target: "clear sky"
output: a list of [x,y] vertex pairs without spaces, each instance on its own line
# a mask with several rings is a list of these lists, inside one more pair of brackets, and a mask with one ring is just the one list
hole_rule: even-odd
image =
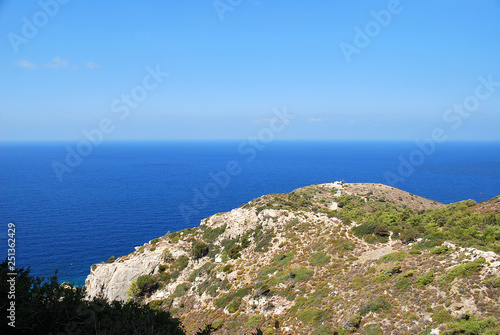
[[81,131],[97,129],[103,119],[109,121],[105,140],[167,139],[241,139],[258,134],[275,116],[272,110],[285,108],[290,115],[283,130],[274,135],[281,139],[334,139],[412,140],[429,138],[434,129],[441,128],[451,140],[500,140],[500,0],[344,1],[237,0],[191,1],[182,0],[134,1],[54,0],[30,1],[2,0],[0,4],[0,141],[23,140],[79,140],[85,138]]

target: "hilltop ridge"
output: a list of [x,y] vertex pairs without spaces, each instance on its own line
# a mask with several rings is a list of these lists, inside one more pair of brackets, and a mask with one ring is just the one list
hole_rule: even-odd
[[181,319],[188,333],[193,333],[202,325],[212,324],[218,334],[246,334],[258,328],[271,335],[279,325],[280,334],[324,334],[358,332],[369,334],[387,333],[412,334],[432,331],[436,334],[459,327],[480,326],[494,334],[500,321],[500,215],[492,213],[473,213],[474,200],[447,205],[380,184],[336,182],[302,187],[287,194],[271,194],[260,197],[229,212],[216,214],[203,220],[198,227],[168,234],[137,248],[134,253],[93,266],[86,282],[88,298],[101,297],[111,300],[135,299],[161,310],[169,310]]

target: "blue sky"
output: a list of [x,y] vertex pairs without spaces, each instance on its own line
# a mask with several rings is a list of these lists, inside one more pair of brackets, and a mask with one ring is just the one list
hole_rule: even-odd
[[[314,2],[277,0],[155,1],[25,1],[5,0],[0,3],[0,141],[25,140],[79,140],[84,138],[83,131],[97,129],[102,119],[112,120],[113,130],[105,134],[105,140],[240,139],[257,134],[275,117],[272,110],[285,108],[292,115],[285,129],[274,135],[280,139],[331,139],[412,140],[429,138],[435,128],[441,128],[451,140],[500,140],[500,0],[472,1],[322,1]],[[147,92],[131,106],[122,120],[111,105],[124,107],[123,95],[130,95],[134,89],[136,94]],[[156,87],[145,91],[143,82],[151,69],[169,73],[157,85],[151,77],[146,78],[148,84]],[[470,111],[462,114],[452,110],[453,106],[467,104]]]

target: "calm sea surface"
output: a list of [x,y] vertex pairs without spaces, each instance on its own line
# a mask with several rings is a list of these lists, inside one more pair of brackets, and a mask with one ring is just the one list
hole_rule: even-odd
[[[59,268],[59,280],[82,284],[92,264],[134,251],[134,247],[172,231],[197,226],[200,220],[215,213],[230,210],[264,194],[286,192],[307,185],[344,180],[348,182],[373,182],[390,184],[406,191],[446,203],[467,199],[484,200],[500,194],[500,142],[459,142],[438,144],[433,152],[417,153],[418,147],[411,142],[273,142],[256,148],[246,141],[224,142],[113,142],[101,144],[79,162],[72,156],[71,167],[66,165],[67,145],[75,150],[77,143],[0,143],[0,256],[3,260],[7,255],[7,223],[14,222],[16,226],[16,265],[31,268],[33,274],[46,277],[51,276]],[[59,162],[59,176],[54,171],[54,162]]]

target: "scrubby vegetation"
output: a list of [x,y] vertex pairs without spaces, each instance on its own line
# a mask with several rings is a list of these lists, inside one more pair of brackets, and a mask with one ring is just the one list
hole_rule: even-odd
[[[236,213],[220,213],[204,220],[200,227],[169,234],[154,245],[163,249],[161,262],[152,274],[140,277],[130,286],[131,297],[157,310],[170,312],[181,319],[188,332],[202,331],[223,334],[279,333],[285,327],[301,334],[347,334],[351,332],[362,334],[383,334],[387,333],[426,334],[437,328],[450,334],[495,334],[500,324],[500,273],[492,264],[500,252],[500,213],[473,212],[474,201],[464,201],[447,206],[397,190],[383,188],[346,185],[341,188],[321,185],[306,187],[287,194],[266,195],[240,207]],[[369,189],[361,194],[349,193],[349,187]],[[152,246],[146,245],[142,252],[149,252]]]

